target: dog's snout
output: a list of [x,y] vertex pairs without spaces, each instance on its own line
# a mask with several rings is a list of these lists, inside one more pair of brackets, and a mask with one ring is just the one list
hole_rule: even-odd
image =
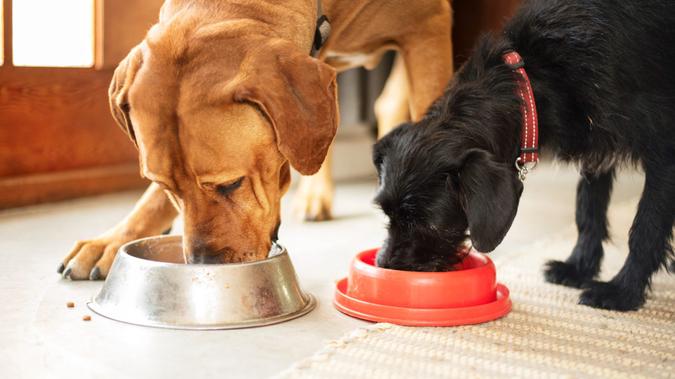
[[376,256],[376,264],[378,267],[390,269],[400,269],[404,270],[408,269],[406,262],[412,254],[410,253],[411,248],[406,244],[396,243],[392,243],[388,237],[383,243]]
[[426,271],[428,272],[452,270],[453,265],[461,261],[462,256],[457,252],[459,251],[454,244],[446,245],[447,241],[437,240],[428,240],[428,236],[421,237],[417,236],[401,238],[395,238],[390,235],[378,252],[376,259],[376,265],[383,268],[408,271]]
[[199,243],[193,243],[188,246],[186,257],[187,264],[217,264],[228,263],[226,258],[231,249],[227,248],[215,248],[207,244]]
[[198,254],[192,253],[194,254],[189,255],[187,260],[189,264],[219,264],[226,263],[223,255]]

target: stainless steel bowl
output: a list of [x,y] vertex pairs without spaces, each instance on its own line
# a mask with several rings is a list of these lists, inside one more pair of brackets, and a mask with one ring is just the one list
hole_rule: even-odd
[[304,315],[316,306],[312,296],[303,292],[299,286],[295,272],[286,250],[280,247],[273,250],[268,258],[260,261],[232,264],[183,264],[181,236],[163,236],[135,240],[121,247],[101,291],[88,305],[96,313],[115,320],[147,326],[183,329],[227,329],[259,326],[282,322]]

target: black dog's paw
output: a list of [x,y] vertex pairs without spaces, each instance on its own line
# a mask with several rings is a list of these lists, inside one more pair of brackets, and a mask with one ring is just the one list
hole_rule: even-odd
[[623,311],[637,310],[644,304],[645,298],[643,293],[637,293],[611,282],[594,282],[580,295],[579,304],[586,305],[594,308],[598,308],[610,310]]
[[592,281],[595,274],[579,272],[578,268],[575,265],[561,261],[551,260],[546,263],[544,270],[544,276],[546,281],[552,283],[577,288],[583,288]]

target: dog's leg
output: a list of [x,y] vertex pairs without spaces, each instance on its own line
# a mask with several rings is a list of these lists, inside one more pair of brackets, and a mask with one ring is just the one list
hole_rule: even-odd
[[317,173],[311,176],[302,176],[298,185],[296,193],[294,197],[293,212],[296,216],[304,218],[305,221],[324,221],[333,218],[331,213],[334,191],[334,186],[332,176],[332,146],[328,152],[324,161],[321,167]]
[[577,186],[576,209],[576,221],[578,232],[578,239],[571,255],[564,261],[548,261],[545,270],[545,279],[549,282],[579,288],[593,280],[599,272],[602,259],[604,253],[602,243],[610,237],[608,233],[607,210],[609,204],[614,176],[614,169],[608,172],[596,175],[592,174],[583,174]]
[[377,120],[378,128],[378,139],[382,137],[398,125],[410,119],[409,88],[406,68],[403,59],[397,52],[393,66],[381,94],[375,102],[374,107],[374,112]]
[[76,280],[89,278],[93,280],[102,279],[106,277],[118,248],[126,242],[136,239],[159,234],[169,229],[177,213],[175,208],[161,188],[153,182],[148,188],[129,215],[117,225],[96,238],[76,242],[74,247],[59,266],[58,272],[63,274],[63,277]]
[[651,277],[661,266],[665,267],[668,256],[673,254],[672,241],[672,230],[675,219],[675,167],[652,164],[645,164],[645,186],[629,236],[629,254],[620,272],[609,282],[594,282],[581,295],[579,303],[599,308],[624,311],[637,309],[645,302],[645,292],[649,286]]
[[449,11],[447,15],[439,15],[442,21],[433,25],[435,29],[427,30],[420,30],[420,35],[411,36],[400,44],[400,53],[404,59],[409,83],[410,109],[412,121],[418,120],[423,116],[427,109],[443,92],[453,73],[453,65],[450,29],[451,23]]

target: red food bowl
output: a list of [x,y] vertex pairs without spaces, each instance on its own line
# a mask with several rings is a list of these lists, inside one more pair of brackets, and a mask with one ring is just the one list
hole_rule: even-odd
[[371,321],[413,326],[450,326],[481,323],[497,319],[507,314],[512,309],[508,289],[502,284],[496,282],[496,273],[494,263],[486,256],[472,250],[461,263],[457,265],[453,271],[441,272],[420,272],[393,270],[377,267],[374,262],[378,249],[372,249],[360,253],[353,259],[349,272],[349,276],[337,282],[334,301],[335,307],[340,311],[351,316]]

